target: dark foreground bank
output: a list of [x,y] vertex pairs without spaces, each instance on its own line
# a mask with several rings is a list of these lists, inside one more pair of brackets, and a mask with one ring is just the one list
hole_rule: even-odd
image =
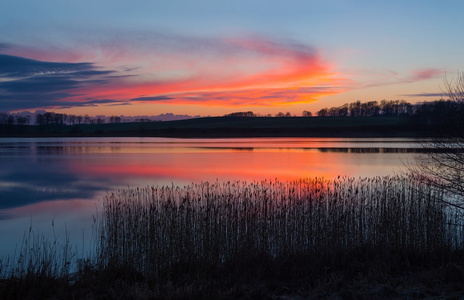
[[365,271],[339,271],[333,270],[325,274],[321,274],[317,280],[302,278],[290,282],[285,280],[266,278],[249,279],[245,278],[235,280],[219,278],[213,280],[197,279],[185,280],[181,282],[174,281],[163,284],[154,285],[142,279],[126,278],[127,270],[108,270],[103,272],[91,271],[83,271],[71,284],[67,281],[48,277],[33,276],[21,279],[15,278],[0,281],[0,296],[4,299],[184,299],[286,299],[435,299],[464,299],[464,266],[460,263],[450,263],[441,266],[433,267],[426,267],[415,270],[408,269],[402,272],[390,272],[378,267],[358,266]]
[[300,299],[322,298],[347,299],[385,299],[459,298],[464,296],[464,223],[461,212],[443,204],[444,192],[402,177],[381,178],[324,180],[320,178],[286,182],[280,181],[205,183],[181,187],[151,187],[119,190],[106,196],[100,216],[96,216],[94,254],[85,259],[75,260],[69,244],[64,246],[37,238],[25,244],[17,261],[3,260],[0,266],[0,299],[30,298],[43,299],[75,298],[102,299]]

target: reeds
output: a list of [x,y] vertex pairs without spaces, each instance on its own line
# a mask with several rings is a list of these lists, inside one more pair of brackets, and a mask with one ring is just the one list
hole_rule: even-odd
[[175,276],[190,274],[196,276],[213,273],[227,265],[241,271],[250,270],[250,263],[260,259],[273,261],[293,259],[307,262],[305,267],[311,267],[318,263],[345,265],[363,256],[375,257],[389,264],[399,260],[410,263],[441,263],[454,251],[463,249],[464,243],[462,214],[450,207],[443,204],[443,193],[404,177],[379,177],[365,179],[343,178],[328,180],[317,178],[286,182],[279,181],[241,182],[220,182],[193,184],[182,188],[174,186],[152,187],[119,190],[108,195],[104,201],[103,213],[99,222],[99,239],[96,258],[99,266],[106,268],[111,267],[128,268],[153,280],[170,280]]
[[67,233],[63,243],[61,238],[57,237],[53,230],[53,239],[50,239],[39,232],[35,232],[31,226],[28,231],[24,233],[23,240],[14,256],[5,258],[0,258],[0,299],[48,299],[57,294],[62,295],[68,288],[72,280],[72,274],[76,261],[75,252],[71,248]]
[[182,298],[236,298],[233,293],[254,286],[259,293],[265,281],[268,293],[275,294],[274,286],[292,290],[307,289],[318,285],[322,278],[344,278],[375,273],[396,274],[422,269],[435,269],[451,267],[449,276],[459,276],[463,259],[464,239],[462,211],[446,204],[445,193],[406,177],[378,177],[374,178],[302,179],[297,181],[207,182],[182,187],[170,186],[121,189],[107,195],[100,214],[94,218],[95,238],[89,256],[77,260],[66,235],[64,244],[56,237],[51,241],[30,229],[25,235],[17,257],[0,259],[0,299],[34,298],[136,298],[143,294],[145,298],[175,299]]
[[64,242],[55,235],[54,228],[52,224],[54,239],[49,239],[39,232],[34,232],[32,225],[28,231],[24,233],[23,239],[17,253],[11,258],[4,260],[4,275],[20,278],[35,278],[39,277],[48,278],[60,278],[65,279],[69,278],[71,271],[71,267],[75,257],[75,251],[72,250],[67,233],[64,238]]

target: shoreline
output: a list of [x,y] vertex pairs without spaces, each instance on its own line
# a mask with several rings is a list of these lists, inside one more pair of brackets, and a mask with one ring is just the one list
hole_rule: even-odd
[[439,131],[432,125],[414,122],[408,117],[313,117],[309,118],[297,117],[279,118],[257,117],[250,118],[244,117],[209,117],[207,118],[190,119],[178,121],[153,122],[104,123],[100,124],[50,125],[43,126],[35,125],[6,125],[0,126],[0,137],[114,137],[162,137],[185,138],[225,138],[256,137],[335,137],[352,138],[397,137],[414,138],[439,136]]

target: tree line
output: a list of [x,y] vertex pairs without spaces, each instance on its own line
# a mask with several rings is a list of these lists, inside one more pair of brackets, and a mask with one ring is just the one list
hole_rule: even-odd
[[29,125],[31,120],[31,118],[28,114],[27,116],[15,115],[16,116],[7,113],[1,112],[0,113],[0,125]]
[[[321,117],[369,117],[386,116],[391,117],[406,116],[413,117],[418,120],[428,120],[434,122],[453,114],[456,110],[456,102],[449,100],[441,100],[412,104],[403,100],[382,100],[365,102],[358,101],[341,105],[337,107],[324,108],[316,112],[316,116]],[[40,126],[53,125],[71,125],[90,124],[119,123],[128,121],[119,116],[115,116],[107,117],[103,116],[91,117],[87,115],[79,115],[49,112],[35,113],[35,124]],[[0,125],[32,125],[33,121],[30,115],[14,115],[3,112],[0,112]],[[284,113],[280,112],[274,115],[269,114],[265,115],[256,114],[250,110],[243,112],[236,112],[224,115],[224,117],[297,117],[289,112]],[[146,118],[140,118],[130,121],[135,122],[153,122],[153,120]],[[306,110],[301,113],[301,117],[311,117],[314,115],[310,111]]]
[[[370,117],[385,116],[392,117],[405,116],[423,118],[421,117],[434,118],[445,118],[447,114],[452,114],[455,110],[456,103],[450,100],[441,100],[412,104],[403,100],[382,100],[380,101],[372,101],[366,102],[356,101],[351,103],[347,103],[337,107],[324,108],[316,112],[316,116],[321,117]],[[256,114],[250,111],[244,112],[236,112],[225,115],[225,117],[297,117],[289,112],[286,113],[280,112],[274,115],[269,114],[265,115]],[[313,115],[310,111],[304,110],[301,115],[303,117],[312,117]]]
[[[284,113],[282,112],[278,112],[278,113],[274,115],[270,114],[260,115],[262,114],[257,114],[251,111],[247,111],[245,112],[235,112],[228,114],[224,115],[224,117],[296,117],[296,115],[293,115],[289,112]],[[309,111],[304,110],[302,114],[303,117],[311,117],[312,115],[313,114]]]
[[[36,113],[34,122],[32,115],[23,115],[17,114],[15,115],[3,112],[0,112],[0,125],[37,125],[41,126],[54,125],[69,125],[92,124],[115,123],[129,122],[120,116],[113,116],[107,117],[103,116],[91,117],[87,115],[78,115],[52,112]],[[136,122],[153,122],[153,120],[146,118],[139,118],[131,121]]]
[[321,109],[317,112],[317,116],[322,117],[365,117],[388,116],[393,117],[404,116],[413,117],[417,119],[426,118],[437,120],[446,118],[454,114],[456,110],[457,101],[447,100],[439,100],[414,104],[409,103],[403,100],[383,100],[379,102],[377,101],[362,102],[358,101],[350,103],[347,103],[341,106]]
[[[46,112],[44,113],[40,113],[36,114],[36,119],[35,124],[40,126],[49,125],[68,125],[91,124],[101,124],[106,123],[106,118],[103,116],[98,116],[93,118],[87,115],[82,116],[82,115],[67,114],[50,112]],[[120,117],[110,116],[110,123],[120,123],[121,119]]]
[[364,117],[387,116],[410,116],[414,114],[416,105],[414,105],[403,100],[384,100],[380,101],[371,101],[362,103],[361,101],[351,102],[353,103],[347,103],[341,106],[328,108],[324,108],[318,111],[317,115],[321,117]]

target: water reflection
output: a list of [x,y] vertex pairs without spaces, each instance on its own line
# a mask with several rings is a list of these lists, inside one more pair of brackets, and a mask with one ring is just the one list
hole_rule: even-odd
[[74,199],[92,199],[96,193],[127,185],[166,184],[181,184],[209,180],[256,180],[278,178],[282,180],[319,176],[332,177],[340,175],[357,176],[388,175],[402,167],[403,162],[411,158],[410,154],[425,150],[414,145],[411,139],[299,139],[295,138],[277,139],[195,139],[138,138],[81,138],[79,139],[0,139],[0,159],[2,163],[0,174],[0,209],[7,209],[44,201]]
[[248,181],[268,179],[295,180],[304,177],[323,177],[332,178],[340,175],[355,176],[382,176],[401,172],[405,162],[412,160],[415,152],[422,151],[411,139],[316,139],[312,138],[250,139],[178,139],[156,138],[101,138],[57,139],[48,138],[44,139],[0,139],[0,254],[7,253],[18,243],[23,231],[32,223],[44,231],[49,230],[51,219],[56,224],[67,224],[67,230],[80,242],[82,230],[90,231],[92,216],[99,205],[98,201],[109,191],[129,186],[164,185],[186,185],[193,182],[223,180],[244,180]]
[[81,198],[91,198],[95,192],[106,188],[110,182],[104,178],[90,178],[84,174],[74,173],[70,165],[66,163],[57,163],[53,161],[36,159],[20,160],[2,161],[2,170],[0,173],[0,209],[6,209],[30,204],[48,200],[57,200]]

